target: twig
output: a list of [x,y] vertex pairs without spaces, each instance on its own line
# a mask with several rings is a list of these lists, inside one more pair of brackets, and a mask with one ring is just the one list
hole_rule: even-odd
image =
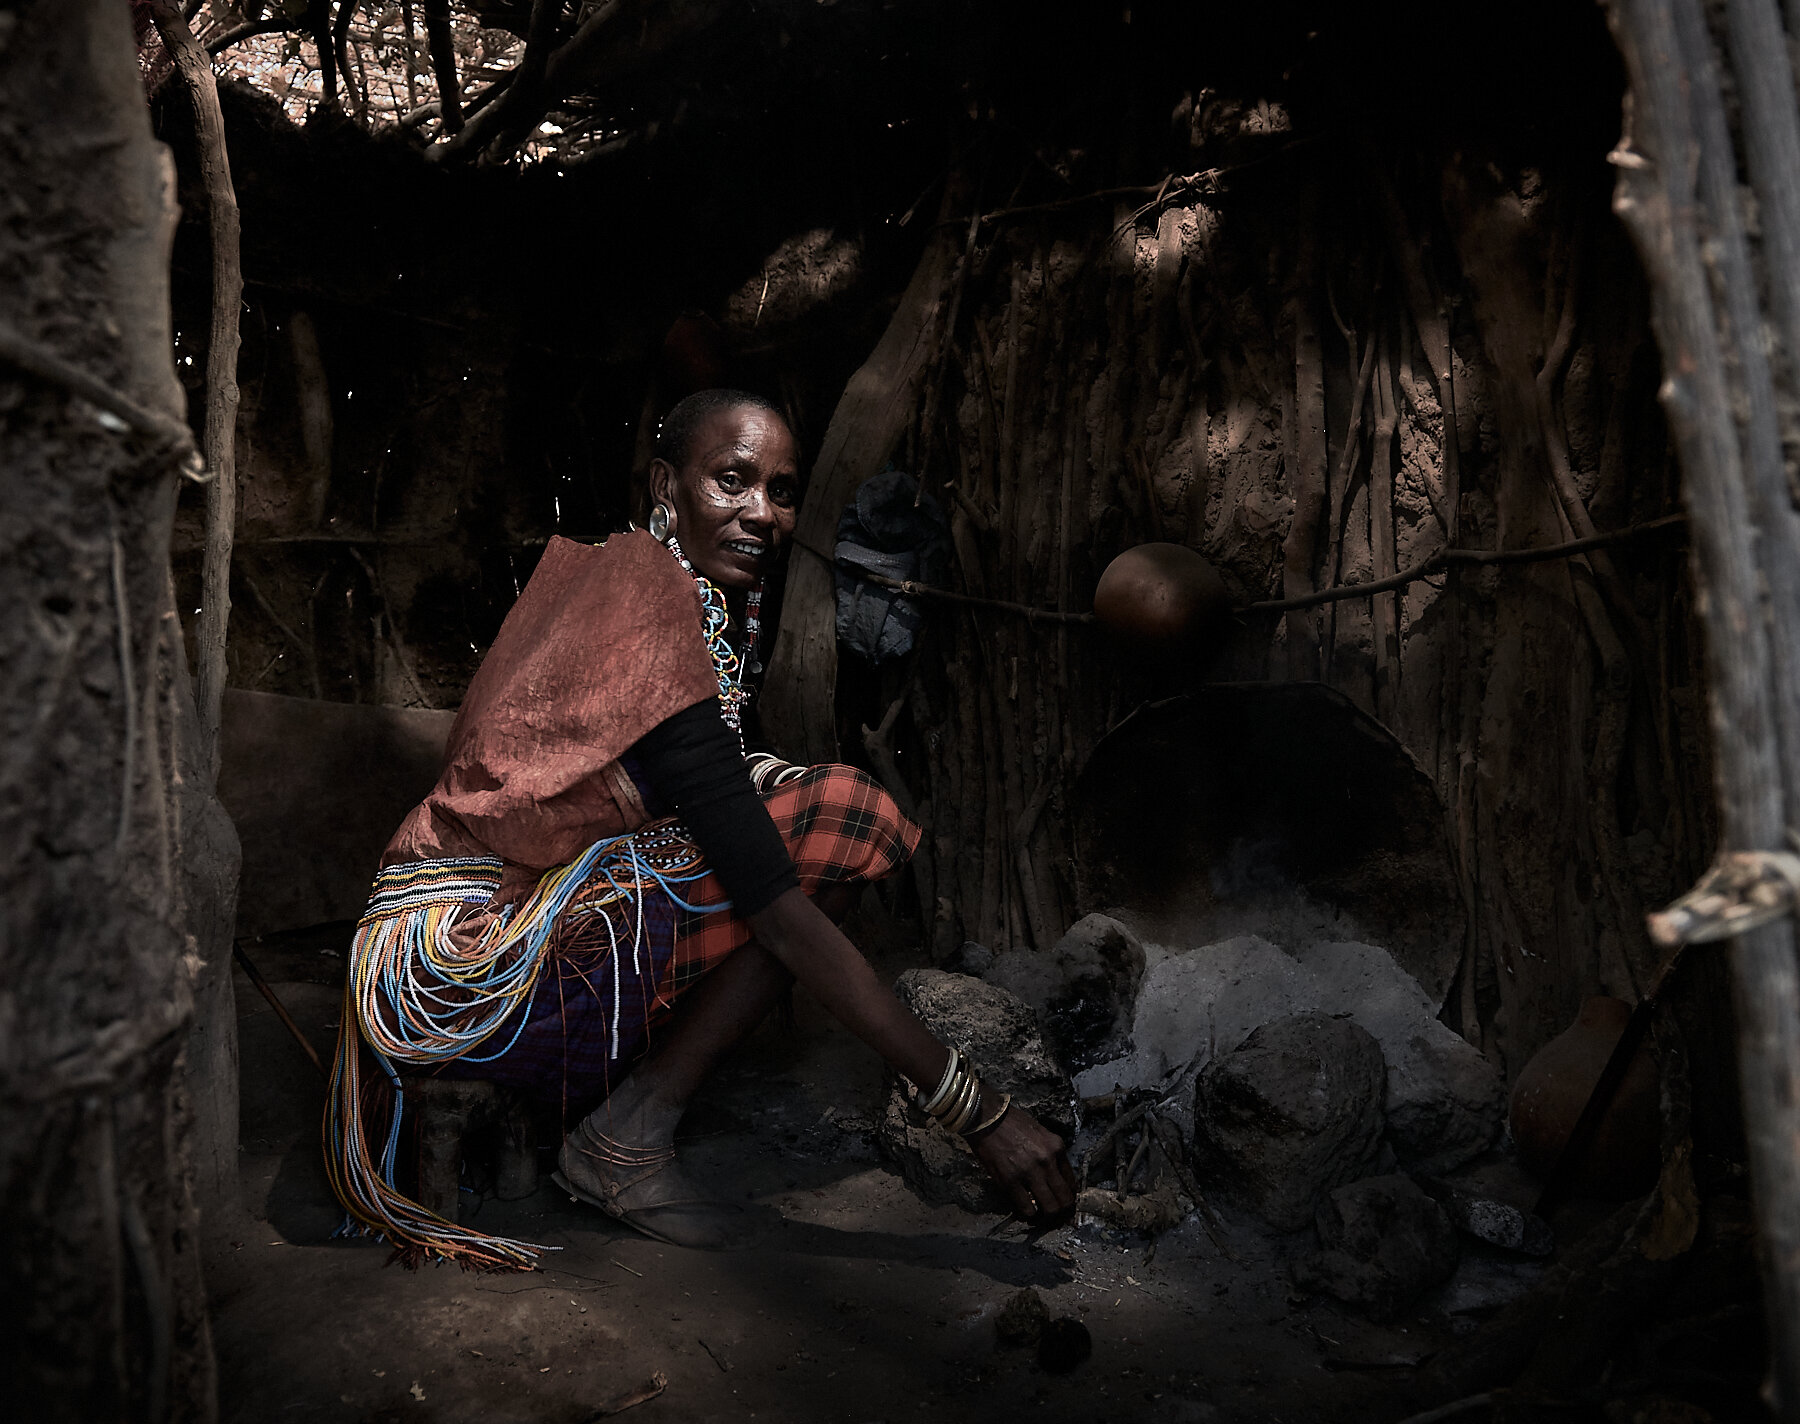
[[729,1372],[732,1368],[730,1363],[709,1343],[702,1338],[697,1338],[700,1345],[713,1360],[721,1372]]
[[851,570],[857,578],[908,595],[976,606],[989,607],[1021,615],[1030,620],[1069,624],[1093,624],[1096,620],[1092,613],[1065,613],[1008,601],[970,595],[909,580],[896,580],[869,571],[847,560],[839,560],[822,552],[809,544],[796,539],[795,545],[826,564]]
[[201,477],[193,433],[185,423],[148,409],[38,343],[28,339],[9,324],[0,319],[0,361],[49,385],[58,386],[97,408],[124,427],[163,443],[169,458],[185,461],[189,478]]
[[1181,1158],[1175,1132],[1163,1122],[1159,1116],[1153,1113],[1147,1119],[1147,1124],[1162,1146],[1170,1166],[1182,1188],[1193,1202],[1200,1217],[1203,1228],[1214,1245],[1225,1258],[1235,1261],[1237,1257],[1222,1237],[1223,1222],[1202,1193],[1197,1179]]
[[[1394,365],[1386,332],[1371,335],[1378,350],[1375,383],[1375,419],[1371,443],[1368,494],[1371,552],[1375,569],[1383,574],[1396,569],[1393,444],[1399,416],[1393,388]],[[1391,723],[1402,665],[1399,644],[1400,617],[1394,600],[1377,596],[1370,605],[1376,669],[1375,701],[1380,719]]]
[[211,321],[206,366],[205,452],[214,479],[207,492],[202,580],[203,598],[196,653],[196,697],[200,726],[203,773],[209,790],[219,771],[221,706],[226,674],[226,649],[230,602],[229,578],[236,518],[235,425],[239,399],[237,372],[242,289],[239,215],[226,151],[223,119],[211,64],[173,0],[152,0],[152,15],[194,109],[196,154],[207,200],[212,266]]
[[323,695],[318,671],[316,647],[307,643],[282,619],[270,600],[245,570],[239,573],[246,589],[275,627],[290,643],[305,661],[314,698],[321,699]]
[[659,1396],[666,1390],[668,1383],[666,1375],[659,1370],[641,1385],[594,1411],[586,1417],[582,1424],[592,1424],[592,1421],[622,1413]]
[[1408,1417],[1399,1424],[1434,1424],[1480,1408],[1491,1406],[1496,1400],[1493,1392],[1482,1392]]
[[224,32],[207,43],[206,48],[209,55],[214,56],[248,39],[277,32],[293,32],[303,27],[303,22],[284,13],[240,25]]
[[385,586],[376,565],[369,560],[358,547],[351,545],[350,552],[370,580],[371,589],[380,604],[380,618],[383,634],[402,672],[422,705],[433,709],[435,705],[424,690],[409,661],[401,644],[392,614],[391,606],[385,592]]
[[1389,578],[1361,584],[1335,586],[1293,599],[1257,601],[1238,611],[1249,613],[1279,612],[1389,591],[1415,582],[1454,564],[1489,565],[1539,562],[1560,559],[1619,542],[1644,534],[1685,524],[1688,516],[1676,513],[1628,527],[1541,548],[1502,550],[1456,549],[1441,550]]
[[1146,1101],[1131,1109],[1117,1119],[1090,1148],[1083,1158],[1080,1183],[1083,1188],[1087,1185],[1089,1165],[1097,1155],[1103,1152],[1122,1133],[1134,1125],[1149,1112],[1154,1105],[1152,1101]]
[[[1359,437],[1363,422],[1363,408],[1372,381],[1377,342],[1372,332],[1357,367],[1344,441],[1336,467],[1329,476],[1327,517],[1328,521],[1326,561],[1323,572],[1325,577],[1334,576],[1338,570],[1343,530],[1349,501],[1348,490],[1350,476],[1360,448]],[[1354,362],[1356,349],[1353,342],[1348,346]]]
[[1147,1114],[1145,1130],[1140,1134],[1140,1140],[1117,1184],[1115,1194],[1122,1200],[1128,1193],[1130,1183],[1134,1177],[1140,1164],[1147,1153],[1152,1140],[1152,1133],[1148,1123],[1154,1120],[1154,1114]]
[[432,100],[413,107],[396,121],[397,127],[403,131],[416,127],[430,119],[439,117],[442,112],[441,101]]
[[640,1279],[643,1279],[643,1274],[619,1261],[615,1258],[610,1258],[612,1264]]
[[125,735],[119,816],[115,842],[115,853],[123,853],[130,830],[135,777],[136,744],[138,739],[137,712],[124,557],[121,541],[115,526],[111,534],[111,574],[117,623],[117,641],[125,715]]
[[124,1181],[118,1181],[117,1195],[121,1225],[138,1277],[150,1343],[149,1384],[145,1397],[146,1417],[156,1422],[166,1418],[174,1332],[169,1283],[159,1263],[156,1245],[138,1202]]
[[269,1004],[281,1022],[297,1043],[323,1079],[329,1080],[329,1073],[316,1050],[298,1026],[274,992],[240,946],[233,944],[234,957],[247,976]]

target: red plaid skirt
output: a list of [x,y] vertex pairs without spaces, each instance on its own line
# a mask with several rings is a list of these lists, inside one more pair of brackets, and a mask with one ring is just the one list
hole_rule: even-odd
[[[812,766],[783,786],[772,789],[763,800],[793,859],[802,889],[810,895],[822,887],[837,884],[862,884],[882,879],[910,859],[920,841],[922,830],[902,813],[890,795],[865,773],[842,764]],[[749,925],[733,911],[717,909],[728,899],[715,876],[709,874],[684,897],[701,910],[682,913],[668,983],[669,1001],[752,937]]]
[[[523,1019],[503,1024],[487,1041],[501,1051],[452,1061],[437,1071],[446,1076],[484,1078],[560,1104],[566,1114],[579,1114],[599,1101],[644,1051],[683,991],[753,937],[748,922],[727,907],[728,897],[716,877],[709,873],[678,888],[686,909],[658,890],[643,891],[631,905],[584,911],[580,892],[551,930],[547,961]],[[912,856],[922,830],[902,813],[890,795],[864,773],[847,765],[818,765],[764,794],[764,802],[787,847],[804,890],[811,895],[826,885],[867,883],[886,877]]]

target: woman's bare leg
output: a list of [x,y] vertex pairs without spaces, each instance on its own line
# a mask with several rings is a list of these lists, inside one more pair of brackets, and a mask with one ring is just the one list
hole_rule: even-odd
[[684,994],[666,1036],[595,1111],[588,1120],[615,1140],[646,1148],[672,1144],[676,1124],[702,1082],[722,1058],[763,1020],[792,984],[792,975],[754,940],[735,951]]
[[[639,1174],[635,1169],[615,1166],[596,1157],[592,1149],[611,1152],[599,1135],[630,1153],[672,1153],[675,1129],[697,1089],[722,1058],[766,1017],[792,985],[794,977],[767,951],[753,940],[731,954],[684,995],[670,1030],[659,1045],[570,1136],[561,1155],[561,1171],[572,1186],[592,1197],[608,1199],[656,1233],[680,1244],[712,1249],[733,1244],[735,1225],[723,1207],[709,1205],[673,1161],[633,1186],[609,1193],[604,1182]],[[855,902],[859,886],[830,886],[818,893],[815,901],[835,920],[841,920]]]
[[[671,1144],[676,1125],[697,1089],[719,1061],[760,1023],[792,986],[793,976],[767,951],[753,940],[730,955],[683,995],[668,1035],[597,1110],[591,1121],[617,1140],[647,1147]],[[840,922],[854,905],[861,886],[838,884],[822,887],[812,898],[834,922]]]

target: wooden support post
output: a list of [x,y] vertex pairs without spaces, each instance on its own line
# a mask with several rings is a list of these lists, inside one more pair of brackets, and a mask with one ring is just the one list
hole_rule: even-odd
[[[921,385],[936,351],[940,314],[947,304],[959,246],[956,228],[938,225],[892,319],[869,358],[850,380],[829,424],[805,494],[797,529],[797,541],[820,550],[834,547],[839,513],[863,481],[883,467],[912,417]],[[835,593],[832,567],[824,560],[800,558],[789,562],[779,633],[761,699],[764,725],[788,758],[803,764],[838,760],[834,699],[837,667]],[[953,193],[963,186],[953,180],[946,186]]]
[[207,362],[203,450],[212,479],[207,492],[202,607],[198,632],[196,695],[209,791],[218,775],[221,709],[226,672],[226,650],[230,603],[230,570],[236,517],[235,428],[240,391],[236,382],[242,290],[239,214],[226,151],[223,120],[211,64],[174,0],[152,0],[152,16],[194,109],[197,158],[207,199],[212,261],[212,313]]
[[[1789,827],[1800,824],[1800,776],[1793,771],[1800,670],[1795,668],[1794,604],[1780,597],[1800,571],[1800,529],[1790,506],[1769,496],[1783,482],[1758,325],[1745,330],[1742,318],[1760,310],[1737,205],[1732,154],[1713,43],[1697,0],[1607,0],[1607,16],[1627,64],[1630,86],[1627,132],[1612,157],[1619,173],[1614,206],[1632,232],[1650,277],[1654,323],[1664,362],[1663,400],[1683,467],[1695,582],[1701,588],[1724,849],[1781,850]],[[1741,1080],[1757,1223],[1762,1238],[1772,1354],[1771,1393],[1780,1418],[1800,1421],[1800,984],[1793,921],[1784,919],[1738,938],[1732,952]]]

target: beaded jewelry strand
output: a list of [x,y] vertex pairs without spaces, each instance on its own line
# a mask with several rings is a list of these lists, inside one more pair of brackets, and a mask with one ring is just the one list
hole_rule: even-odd
[[668,537],[665,544],[683,569],[695,580],[701,595],[704,612],[703,631],[718,680],[720,701],[724,720],[742,739],[742,708],[753,694],[744,681],[745,668],[754,676],[763,669],[756,656],[761,633],[760,612],[763,592],[760,582],[748,592],[742,653],[732,647],[730,639],[730,618],[724,595],[716,584],[692,566],[674,535]]

